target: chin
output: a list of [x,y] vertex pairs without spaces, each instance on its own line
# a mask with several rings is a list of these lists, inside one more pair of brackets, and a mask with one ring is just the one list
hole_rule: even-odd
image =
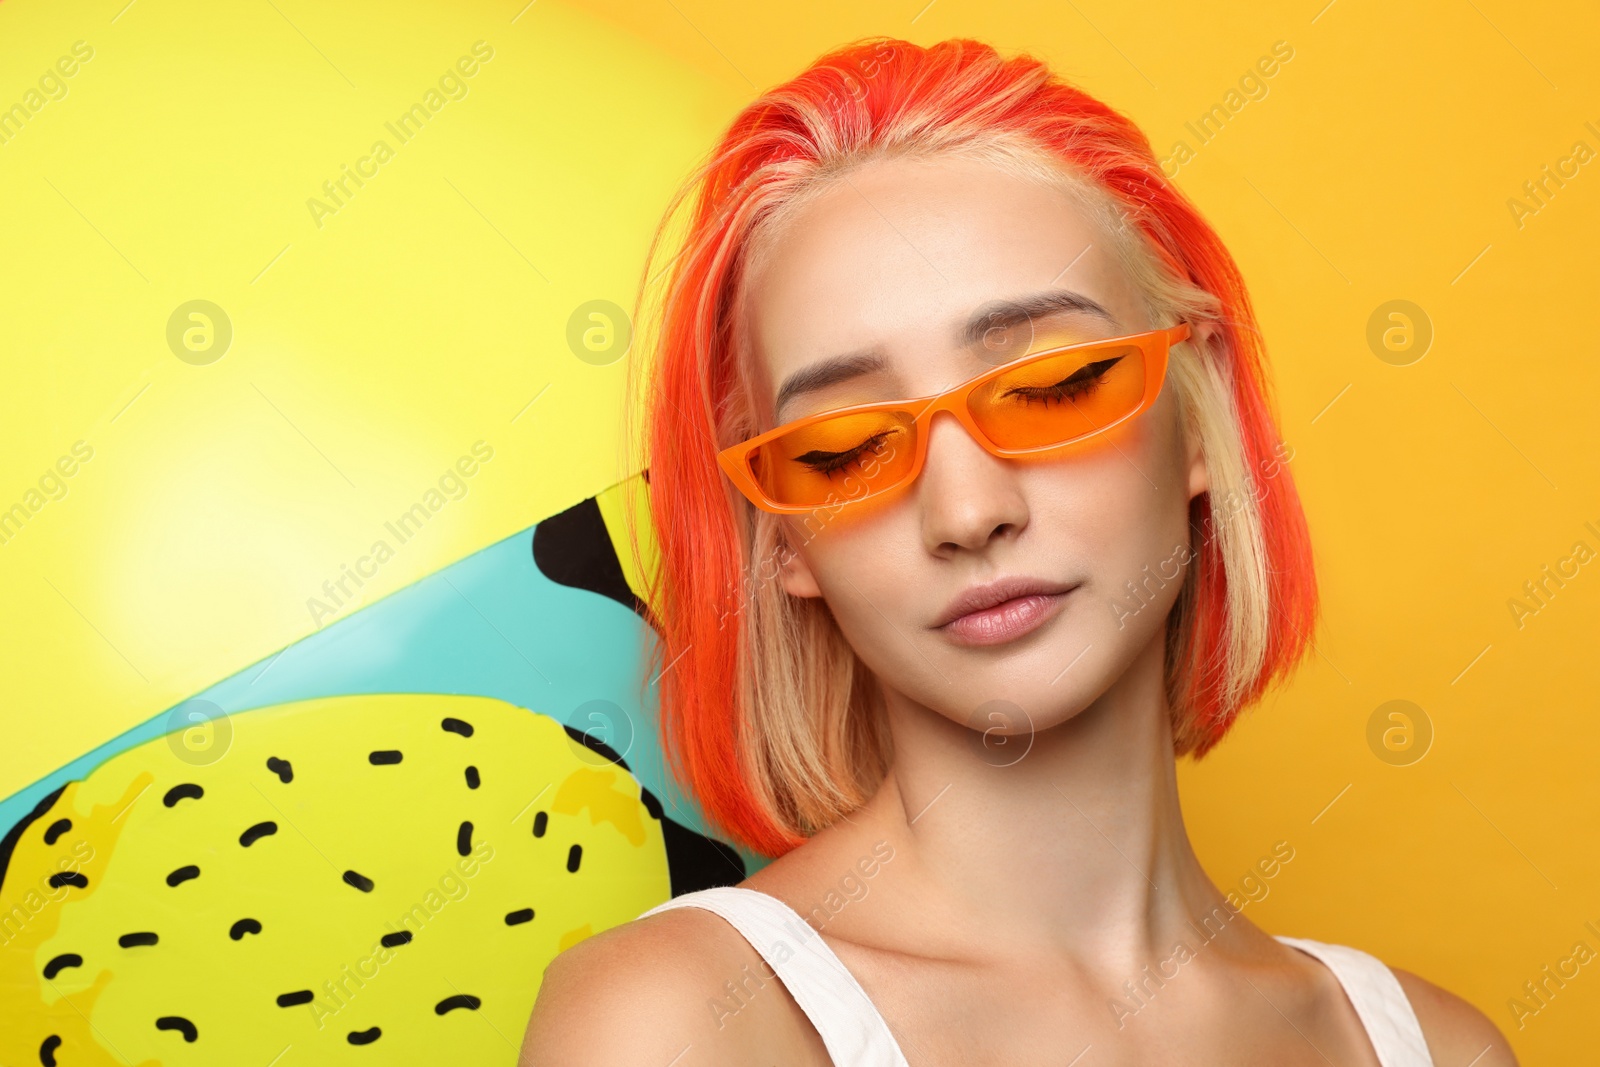
[[[952,704],[947,695],[937,703],[947,717],[973,729],[1001,736],[1018,736],[1039,732],[1070,721],[1086,709],[1106,687],[1109,680],[1092,677],[1086,668],[1088,657],[1084,656],[1067,674],[1052,682],[1061,671],[1061,666],[1056,666],[1045,676],[1024,675],[1020,680],[1015,669],[1009,666],[996,668],[994,685],[986,685],[981,677],[972,679],[976,684],[964,687],[958,703]],[[1071,662],[1072,656],[1052,660],[1059,665]]]
[[[1031,653],[1006,660],[976,674],[976,684],[966,690],[966,699],[974,710],[992,702],[992,711],[1006,712],[1008,706],[1017,710],[1008,713],[1031,726],[1034,733],[1074,720],[1123,680],[1140,657],[1142,647],[1131,632],[1114,630],[1106,634],[1084,634],[1081,627],[1074,632],[1064,628],[1062,634]],[[1018,732],[1027,732],[1030,726],[1024,725]]]

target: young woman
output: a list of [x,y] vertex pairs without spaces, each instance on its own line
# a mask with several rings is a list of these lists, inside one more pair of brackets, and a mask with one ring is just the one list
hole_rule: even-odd
[[1185,834],[1174,758],[1204,753],[1305,651],[1318,609],[1307,531],[1272,416],[1257,326],[1236,264],[1127,118],[1052,76],[1042,63],[957,39],[928,48],[875,38],[834,52],[744,109],[662,226],[692,204],[662,302],[644,399],[650,499],[661,559],[656,589],[664,739],[676,771],[721,830],[775,861],[738,885],[684,895],[569,949],[549,966],[524,1044],[524,1064],[734,1065],[1183,1064],[1493,1067],[1516,1063],[1502,1034],[1465,1000],[1353,948],[1267,935],[1206,876]]

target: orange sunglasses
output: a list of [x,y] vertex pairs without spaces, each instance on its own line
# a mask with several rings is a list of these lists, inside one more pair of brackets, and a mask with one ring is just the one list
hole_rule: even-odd
[[980,445],[998,457],[1032,456],[1081,443],[1147,410],[1155,402],[1164,381],[1170,346],[1190,337],[1190,326],[1183,322],[1169,328],[1046,349],[1018,359],[931,397],[850,406],[797,419],[719,452],[717,460],[734,485],[758,508],[772,513],[803,513],[862,501],[912,482],[922,471],[933,414],[950,411]]

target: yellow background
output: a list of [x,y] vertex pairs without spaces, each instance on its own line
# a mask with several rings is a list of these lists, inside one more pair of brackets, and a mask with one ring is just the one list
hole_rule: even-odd
[[[1588,965],[1520,1028],[1507,1003],[1600,925],[1600,806],[1594,764],[1600,733],[1600,564],[1588,563],[1519,627],[1508,604],[1581,541],[1600,552],[1600,471],[1592,425],[1600,383],[1591,329],[1600,165],[1590,161],[1521,226],[1507,203],[1581,141],[1599,152],[1600,83],[1592,57],[1600,16],[1575,2],[1527,9],[1502,1],[1267,3],[1210,11],[1179,3],[825,3],[768,8],[706,1],[232,5],[0,3],[0,106],[10,106],[80,38],[96,53],[0,152],[7,306],[0,373],[0,509],[17,502],[80,439],[95,455],[0,553],[0,669],[5,679],[0,794],[6,796],[185,697],[313,631],[307,603],[480,438],[496,459],[365,587],[368,603],[617,482],[624,361],[593,367],[566,348],[567,317],[586,300],[631,301],[649,231],[672,188],[741,103],[842,41],[880,32],[925,43],[959,34],[1034,53],[1141,124],[1161,157],[1181,138],[1197,150],[1175,177],[1225,238],[1249,280],[1272,360],[1283,430],[1313,530],[1326,613],[1313,660],[1201,763],[1181,767],[1187,821],[1207,870],[1227,889],[1284,839],[1296,850],[1250,915],[1270,931],[1353,944],[1459,992],[1491,1015],[1527,1063],[1580,1061],[1600,1018],[1600,968]],[[496,50],[456,99],[319,230],[304,204],[478,39]],[[199,297],[224,307],[236,331],[231,351],[206,368],[179,362],[163,337],[172,309]],[[1367,744],[1368,717],[1391,698],[1420,705],[1435,733],[1429,752],[1409,767],[1385,764]],[[1381,361],[1367,345],[1368,317],[1394,299],[1414,301],[1432,321],[1432,348],[1409,367]],[[1186,130],[1281,40],[1294,54],[1207,145]]]

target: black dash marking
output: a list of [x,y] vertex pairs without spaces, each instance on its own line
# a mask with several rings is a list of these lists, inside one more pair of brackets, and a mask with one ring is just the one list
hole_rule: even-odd
[[266,762],[267,768],[278,776],[281,782],[286,784],[293,781],[293,769],[289,761],[275,757],[269,757]]
[[173,787],[167,791],[163,799],[164,805],[169,808],[174,807],[180,800],[188,798],[199,799],[205,794],[202,787],[194,783],[183,783]]
[[577,872],[581,862],[582,850],[582,846],[578,844],[574,844],[570,847],[567,859],[567,870],[573,873]]
[[530,908],[525,908],[507,913],[504,920],[507,926],[513,926],[531,921],[535,917],[534,909]]
[[55,957],[48,962],[43,969],[43,977],[47,980],[53,980],[60,971],[69,967],[80,967],[83,963],[82,957],[74,953],[65,953]]
[[353,870],[346,870],[343,875],[343,881],[363,892],[371,892],[375,884],[372,880]]
[[480,784],[480,777],[478,769],[474,766],[469,765],[465,770],[465,778],[468,788],[473,789],[479,788]]
[[182,1034],[186,1043],[192,1043],[198,1038],[198,1031],[194,1024],[185,1018],[177,1016],[165,1016],[156,1020],[156,1028],[160,1030],[175,1030]]
[[276,997],[276,1005],[286,1008],[311,1003],[314,999],[314,994],[308,989],[280,994]]
[[547,812],[541,811],[535,814],[532,826],[533,837],[543,837],[546,831],[548,819]]
[[663,810],[660,802],[648,788],[641,787],[641,793],[640,800],[653,820],[660,821],[663,815]]
[[472,725],[462,720],[448,716],[441,721],[441,728],[446,731],[458,734],[464,737],[471,737],[475,733]]
[[54,1054],[56,1049],[62,1044],[62,1039],[57,1035],[52,1034],[42,1042],[39,1051],[39,1058],[43,1067],[57,1067],[57,1061]]
[[278,826],[274,821],[264,821],[250,827],[240,835],[239,842],[241,846],[248,847],[263,837],[277,834]]
[[478,1010],[481,1004],[480,998],[466,994],[459,994],[446,998],[437,1003],[434,1010],[439,1015],[444,1015],[450,1011],[459,1008],[470,1010]]
[[119,945],[124,948],[128,948],[154,945],[158,943],[158,935],[153,932],[137,932],[121,935],[118,940]]
[[352,1031],[347,1034],[347,1041],[353,1045],[367,1045],[377,1040],[381,1035],[381,1029],[375,1026],[365,1031]]
[[458,854],[464,857],[469,855],[472,850],[472,838],[473,824],[469,821],[463,821],[458,829],[457,842],[457,848]]
[[261,934],[262,926],[260,922],[252,918],[243,918],[234,923],[230,929],[229,934],[231,940],[240,941],[246,933],[255,934]]
[[198,878],[200,874],[200,868],[196,865],[187,865],[174,870],[165,878],[169,887],[175,887],[188,880]]
[[72,828],[72,820],[63,818],[58,820],[50,825],[43,835],[45,845],[54,845],[60,836]]
[[75,872],[58,872],[50,876],[48,883],[51,888],[60,888],[64,886],[71,886],[82,889],[87,887],[89,881],[83,874]]
[[409,943],[413,938],[412,932],[407,931],[401,931],[384,935],[380,940],[382,947],[392,948]]
[[374,765],[390,765],[399,764],[403,758],[402,752],[398,750],[376,750],[369,753],[369,762]]

